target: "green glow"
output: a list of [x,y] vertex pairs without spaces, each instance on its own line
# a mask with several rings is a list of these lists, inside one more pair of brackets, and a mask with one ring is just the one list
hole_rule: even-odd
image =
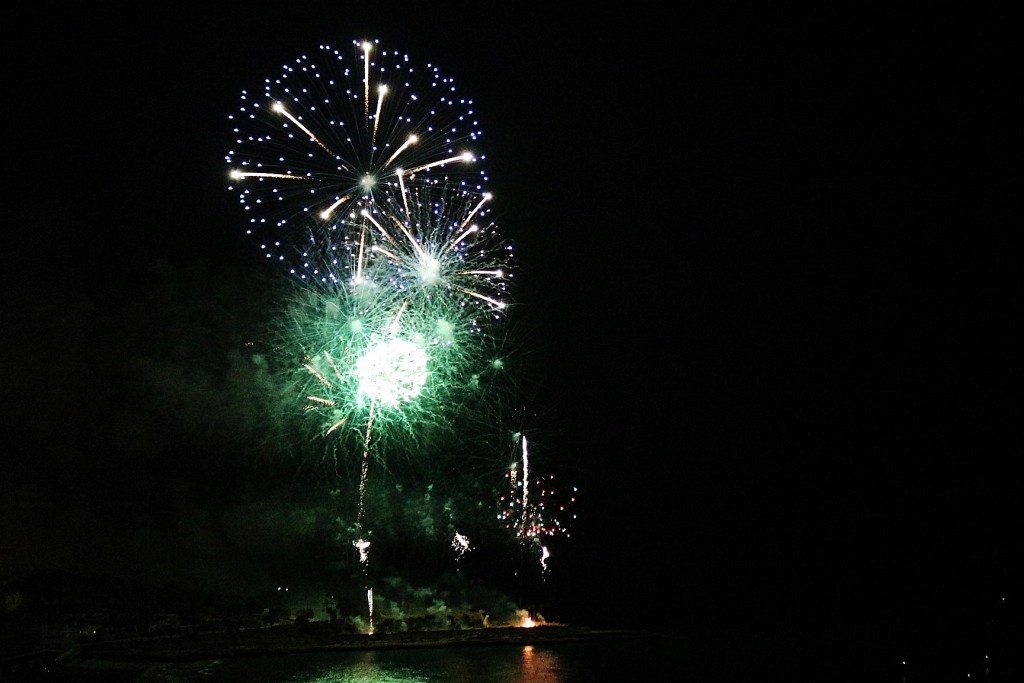
[[427,379],[427,353],[417,345],[404,339],[395,338],[371,347],[356,363],[356,371],[359,381],[358,387],[360,393],[391,407],[410,401],[419,395]]
[[452,323],[442,319],[438,319],[436,324],[435,331],[436,334],[439,339],[445,342],[449,342],[454,341],[455,329]]
[[[303,408],[317,434],[329,437],[329,453],[352,463],[363,450],[368,426],[372,423],[373,458],[385,461],[414,459],[422,464],[439,456],[432,450],[447,442],[444,453],[455,453],[458,444],[477,439],[499,413],[513,387],[494,360],[507,354],[505,334],[496,334],[504,320],[439,288],[431,296],[417,289],[341,283],[295,291],[282,320],[280,346],[289,355],[283,362],[294,368],[291,385],[284,391],[292,400],[283,407]],[[371,282],[383,280],[373,268],[366,269]]]

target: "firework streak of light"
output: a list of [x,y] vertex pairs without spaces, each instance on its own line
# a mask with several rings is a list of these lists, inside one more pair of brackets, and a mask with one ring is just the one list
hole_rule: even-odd
[[568,528],[562,521],[563,516],[572,514],[571,510],[576,501],[576,488],[572,486],[572,492],[567,500],[556,487],[554,475],[533,476],[530,471],[527,440],[525,435],[517,434],[517,439],[521,445],[521,461],[515,461],[506,473],[508,484],[507,494],[500,497],[498,519],[514,532],[517,538],[535,549],[543,571],[548,571],[547,561],[550,556],[550,550],[544,543],[544,539],[560,535],[569,536]]

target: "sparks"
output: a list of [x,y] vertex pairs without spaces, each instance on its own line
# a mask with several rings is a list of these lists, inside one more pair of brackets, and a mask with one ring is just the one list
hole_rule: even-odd
[[[305,258],[306,246],[296,248],[295,240],[310,235],[320,244],[338,228],[338,210],[343,206],[355,206],[354,210],[403,207],[408,217],[420,189],[444,187],[486,196],[479,182],[486,182],[486,172],[478,166],[480,159],[468,150],[453,155],[451,147],[475,145],[481,135],[470,99],[452,97],[453,82],[433,69],[422,69],[406,56],[381,49],[369,41],[353,41],[353,52],[325,45],[285,66],[279,77],[268,79],[260,94],[243,93],[239,112],[233,117],[234,147],[227,155],[232,186],[248,216],[251,234],[273,234],[268,257],[282,262],[302,278],[325,265]],[[446,88],[435,87],[440,80]]]
[[[326,459],[359,465],[358,494],[345,538],[351,539],[368,585],[371,543],[383,503],[370,482],[393,476],[401,464],[420,475],[463,469],[460,455],[479,449],[480,426],[501,412],[498,407],[515,391],[506,362],[505,323],[515,270],[512,245],[500,235],[481,163],[486,157],[476,153],[481,136],[472,100],[454,95],[455,83],[432,66],[422,69],[406,55],[380,49],[376,42],[354,40],[349,50],[324,47],[287,65],[255,94],[243,92],[241,107],[232,119],[234,145],[227,155],[230,183],[266,258],[282,262],[298,286],[281,322],[279,352],[289,369],[289,399],[330,447]],[[551,553],[540,539],[564,530],[550,508],[550,478],[536,476],[525,436],[517,433],[518,460],[508,474],[512,487],[496,527],[539,555],[543,572]],[[458,560],[472,549],[468,535],[455,530],[450,542]],[[450,488],[444,500],[449,534],[456,521]],[[368,633],[373,633],[373,587],[367,585]],[[503,475],[503,463],[489,472],[495,479]],[[478,496],[487,499],[498,481]],[[472,507],[488,511],[488,499]]]

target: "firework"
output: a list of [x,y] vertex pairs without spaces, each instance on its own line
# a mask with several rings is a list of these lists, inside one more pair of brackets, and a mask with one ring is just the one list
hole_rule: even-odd
[[[434,65],[418,66],[406,55],[381,49],[379,44],[355,41],[347,51],[323,46],[311,56],[301,56],[257,92],[243,92],[241,109],[231,118],[235,143],[226,157],[234,190],[266,258],[283,263],[296,286],[280,320],[278,353],[293,370],[287,385],[289,395],[310,417],[317,435],[330,443],[333,460],[359,465],[358,502],[351,539],[365,573],[373,542],[365,521],[367,500],[387,500],[381,487],[367,493],[371,462],[401,487],[436,489],[452,535],[451,548],[460,558],[471,549],[469,537],[454,527],[472,520],[475,509],[490,515],[490,503],[481,500],[487,487],[473,487],[474,503],[449,480],[463,482],[488,446],[478,440],[501,429],[486,422],[501,413],[516,382],[509,381],[507,324],[514,264],[512,244],[502,237],[493,218],[474,107]],[[525,438],[516,438],[517,465],[507,472],[510,486],[498,519],[519,540],[537,546],[544,569],[548,552],[541,539],[563,531],[549,479],[531,473]],[[366,586],[372,632],[373,590]]]
[[481,411],[491,398],[484,393],[494,385],[482,379],[503,372],[499,332],[508,295],[510,248],[497,238],[493,225],[468,224],[466,209],[458,200],[454,219],[443,203],[414,204],[407,219],[385,211],[367,212],[344,226],[349,235],[345,249],[329,252],[334,276],[301,289],[290,307],[284,338],[300,365],[294,388],[308,411],[316,415],[322,435],[337,435],[342,452],[354,450],[366,441],[366,423],[373,421],[378,456],[395,446],[409,450],[422,448],[424,440],[458,421],[450,414],[474,402]]
[[563,520],[570,515],[574,516],[572,509],[575,503],[576,490],[574,486],[567,495],[556,486],[554,475],[538,475],[531,470],[527,439],[524,435],[517,433],[512,436],[517,443],[520,456],[508,469],[506,474],[507,484],[506,492],[499,498],[498,520],[511,530],[519,541],[536,550],[542,569],[546,571],[550,552],[544,539],[562,535],[568,536],[568,529]]
[[284,262],[299,278],[312,275],[305,255],[331,235],[344,233],[340,222],[382,203],[409,208],[412,193],[421,187],[450,188],[482,194],[486,175],[478,148],[481,135],[473,102],[460,94],[453,81],[432,64],[418,65],[405,54],[382,49],[377,42],[354,41],[348,50],[324,46],[285,65],[279,76],[267,79],[261,91],[242,92],[240,110],[231,118],[234,137],[233,148],[227,155],[232,185],[249,217],[249,232],[257,237],[266,258]]

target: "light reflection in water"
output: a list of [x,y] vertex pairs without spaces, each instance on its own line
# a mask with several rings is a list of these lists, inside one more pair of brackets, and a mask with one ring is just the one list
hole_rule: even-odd
[[561,683],[562,679],[560,674],[561,668],[557,654],[553,652],[544,650],[537,651],[531,644],[523,647],[521,673],[518,683]]
[[[708,652],[690,646],[680,638],[647,638],[599,639],[568,642],[545,642],[457,647],[393,648],[363,651],[329,651],[253,657],[236,657],[213,661],[168,663],[154,668],[146,679],[155,683],[350,683],[591,683],[635,681],[707,680],[705,667],[713,664]],[[740,671],[748,665],[741,656],[731,661],[715,660],[712,667]],[[749,679],[760,680],[756,673]],[[686,675],[699,673],[697,678]]]
[[313,677],[304,676],[291,679],[288,683],[430,683],[431,679],[420,674],[410,668],[399,666],[389,666],[378,663],[378,653],[373,651],[362,652],[358,661],[347,665],[341,669],[331,667],[318,673]]
[[[435,683],[440,679],[424,673],[423,668],[411,668],[394,662],[374,651],[367,651],[360,654],[356,661],[350,661],[341,667],[329,665],[323,667],[312,675],[308,674],[290,677],[286,683]],[[515,665],[511,659],[506,664],[487,671],[487,680],[504,681],[511,683],[563,683],[562,666],[557,653],[527,645],[522,648],[520,659]],[[445,678],[461,681],[481,680],[479,671],[474,672],[477,663],[468,651],[466,659],[447,660]]]

